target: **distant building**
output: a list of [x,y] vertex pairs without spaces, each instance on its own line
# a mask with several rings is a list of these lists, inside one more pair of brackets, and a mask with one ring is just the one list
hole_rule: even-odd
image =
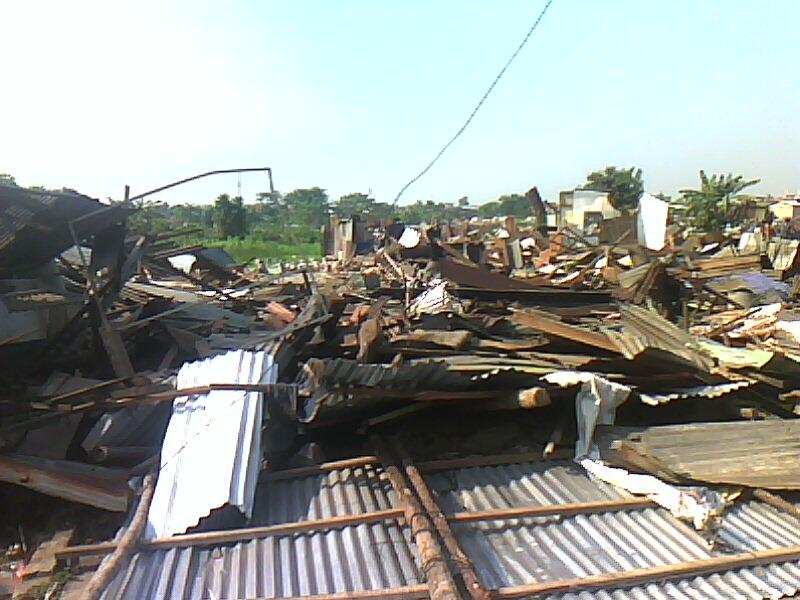
[[775,202],[769,206],[769,210],[779,219],[796,219],[800,218],[800,197],[794,196],[786,196],[781,198],[777,198]]
[[559,193],[559,199],[557,215],[557,226],[571,225],[583,230],[604,220],[619,217],[622,213],[613,207],[608,193],[589,190],[577,190],[563,191]]

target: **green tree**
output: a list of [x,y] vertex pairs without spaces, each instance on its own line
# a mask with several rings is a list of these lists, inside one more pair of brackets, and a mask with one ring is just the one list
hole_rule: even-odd
[[490,201],[478,206],[478,213],[481,217],[488,218],[496,217],[501,215],[501,207],[499,202],[495,201]]
[[533,215],[529,201],[523,196],[519,194],[502,195],[497,201],[500,208],[500,216],[514,216],[519,218],[523,218]]
[[363,193],[351,193],[340,197],[334,208],[335,213],[341,218],[349,218],[354,215],[363,216],[365,217],[371,214],[375,203],[374,199]]
[[373,220],[387,219],[395,213],[392,206],[387,203],[376,202],[375,199],[363,193],[351,193],[340,197],[338,201],[333,207],[336,214],[341,218],[349,218],[355,214],[364,219]]
[[15,178],[11,175],[7,173],[0,173],[0,186],[10,186],[15,187],[17,186]]
[[284,198],[285,205],[288,210],[289,219],[292,224],[306,225],[314,227],[319,227],[328,221],[329,209],[329,201],[325,190],[318,187],[306,189],[297,189],[287,194]]
[[228,194],[222,194],[215,200],[214,211],[214,220],[219,238],[224,239],[237,237],[242,239],[246,234],[246,224],[245,211],[241,196],[231,199]]
[[740,175],[735,176],[731,174],[707,176],[705,172],[701,169],[700,176],[701,185],[699,189],[691,189],[679,190],[687,207],[687,213],[693,224],[701,229],[710,230],[718,229],[724,225],[731,212],[731,199],[745,189],[758,183],[760,179],[746,180]]
[[612,166],[608,166],[602,171],[595,171],[587,175],[587,182],[580,189],[604,192],[608,193],[612,204],[616,209],[625,212],[636,207],[644,188],[642,176],[642,170],[634,167],[627,169],[622,169]]

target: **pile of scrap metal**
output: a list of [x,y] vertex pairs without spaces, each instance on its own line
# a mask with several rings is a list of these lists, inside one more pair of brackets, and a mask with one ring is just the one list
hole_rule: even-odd
[[[268,277],[237,265],[220,249],[176,244],[177,235],[142,236],[126,227],[133,209],[125,204],[104,204],[76,193],[42,191],[4,185],[0,189],[0,484],[0,502],[4,507],[0,534],[13,559],[0,565],[0,590],[10,569],[25,563],[54,519],[81,520],[81,531],[56,526],[62,543],[93,539],[99,532],[97,509],[119,514],[118,527],[134,497],[130,482],[157,467],[171,413],[180,364],[244,349],[267,349],[274,364],[290,363],[294,344],[301,344],[327,319],[323,303],[311,297],[304,282],[275,285]],[[258,381],[223,381],[229,390],[255,389],[268,384]],[[275,299],[294,306],[290,316],[274,313]],[[42,574],[28,562],[25,573],[30,577]],[[210,390],[214,380],[193,387]],[[28,592],[32,585],[24,585],[17,592]]]
[[[2,480],[124,513],[124,525],[105,541],[58,534],[32,552],[25,569],[72,598],[298,598],[322,600],[337,598],[781,598],[800,594],[799,448],[796,389],[800,383],[800,343],[790,289],[781,280],[768,247],[733,255],[733,241],[669,241],[665,218],[654,226],[647,218],[632,239],[624,223],[593,240],[565,227],[552,234],[504,220],[502,230],[387,228],[368,245],[354,222],[338,222],[328,247],[337,249],[320,272],[274,276],[233,267],[176,266],[170,258],[200,252],[165,237],[140,243],[142,268],[121,283],[115,297],[77,318],[87,331],[42,344],[62,351],[44,353],[35,373],[14,374],[14,411],[2,424],[3,446],[19,475]],[[86,297],[101,284],[80,267],[73,272]],[[122,257],[138,245],[123,237]],[[126,356],[133,372],[117,372]],[[34,391],[33,376],[48,375]],[[87,236],[71,243],[92,246]],[[59,455],[41,455],[59,445]]]

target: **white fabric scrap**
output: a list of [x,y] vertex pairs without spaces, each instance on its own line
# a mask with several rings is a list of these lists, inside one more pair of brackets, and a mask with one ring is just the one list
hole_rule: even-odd
[[576,442],[575,455],[576,461],[588,456],[596,459],[600,457],[599,449],[592,439],[597,425],[610,425],[614,423],[617,408],[626,401],[632,391],[630,387],[612,382],[594,373],[574,371],[557,371],[544,376],[543,379],[549,383],[565,387],[582,383],[581,387],[575,398],[577,420],[578,438]]
[[711,518],[719,513],[722,509],[721,502],[715,496],[708,498],[701,498],[696,494],[684,491],[666,483],[651,475],[633,474],[624,469],[609,467],[598,461],[589,459],[585,459],[579,462],[589,473],[604,482],[616,486],[636,495],[644,495],[651,500],[670,511],[674,516],[680,519],[691,521],[697,530],[702,530]]
[[183,254],[166,258],[171,265],[171,266],[185,273],[190,274],[197,259],[193,254]]
[[637,237],[640,245],[655,251],[661,250],[665,246],[666,230],[669,207],[668,203],[646,192],[639,198],[639,207],[637,219]]

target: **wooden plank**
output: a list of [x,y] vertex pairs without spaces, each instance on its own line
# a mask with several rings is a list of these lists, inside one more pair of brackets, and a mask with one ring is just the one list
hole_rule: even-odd
[[424,478],[419,470],[413,463],[408,453],[395,437],[395,445],[403,463],[404,470],[408,480],[419,497],[423,507],[427,512],[445,546],[456,568],[467,591],[474,600],[488,600],[488,595],[485,587],[476,574],[474,566],[469,558],[464,552],[451,530],[448,519],[442,512]]
[[428,586],[424,584],[416,584],[416,585],[385,589],[345,592],[329,594],[319,594],[304,596],[283,597],[283,600],[370,600],[374,599],[385,600],[429,599]]
[[57,566],[56,552],[67,547],[71,540],[74,534],[74,529],[68,529],[56,531],[50,538],[39,545],[30,559],[22,572],[22,578],[27,579],[41,575],[54,572]]
[[516,324],[532,327],[548,335],[581,343],[617,354],[621,353],[616,344],[605,334],[567,324],[540,314],[529,311],[515,311],[510,320]]
[[0,461],[0,481],[23,486],[41,493],[92,506],[111,511],[126,511],[130,492],[127,483],[127,471],[94,466],[67,461],[18,456],[1,456]]
[[[430,472],[454,469],[513,464],[528,462],[542,462],[542,450],[535,452],[517,453],[490,455],[424,461],[415,463],[419,469]],[[548,456],[548,460],[566,459],[574,456],[574,449],[563,448]]]

